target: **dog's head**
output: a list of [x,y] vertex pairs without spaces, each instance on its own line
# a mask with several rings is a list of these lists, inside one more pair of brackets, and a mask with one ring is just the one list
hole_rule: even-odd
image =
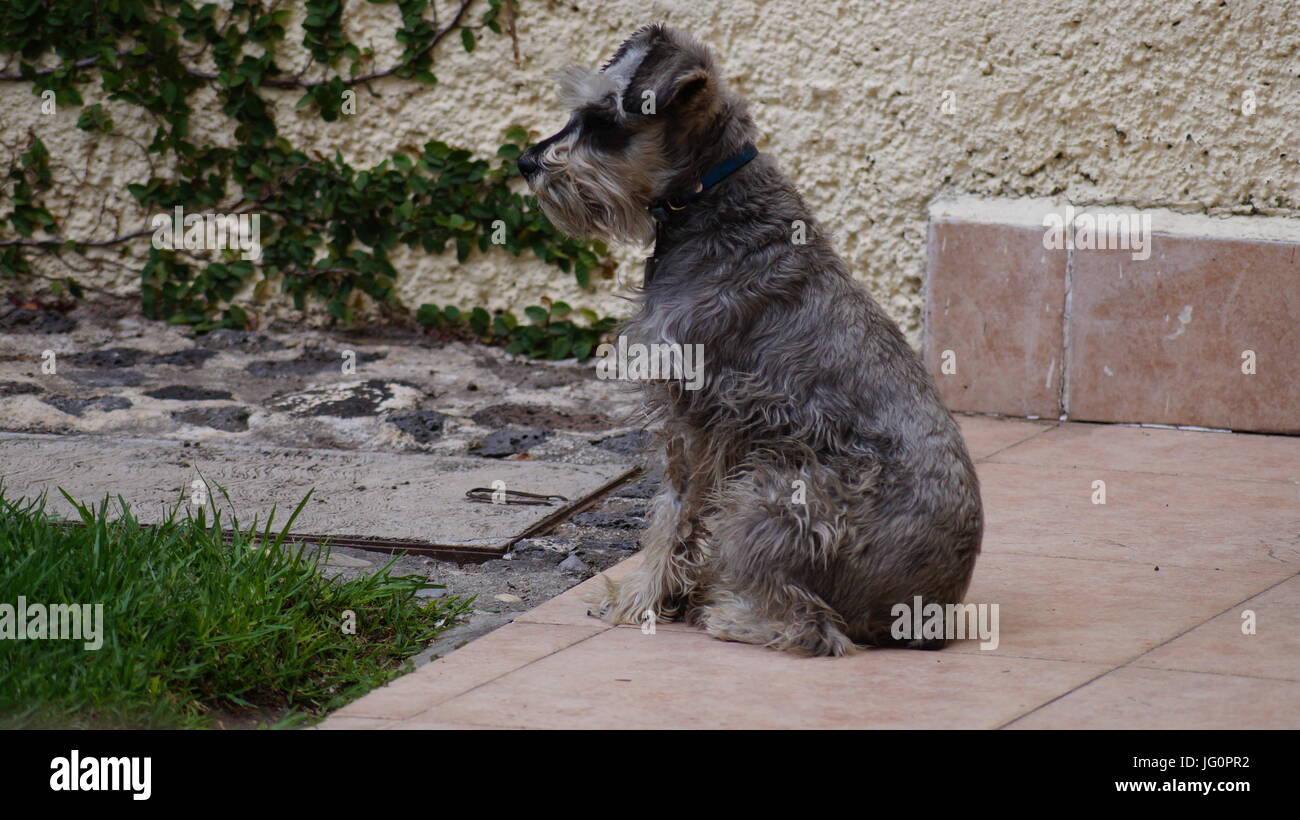
[[726,93],[709,49],[690,36],[658,24],[637,29],[600,71],[569,67],[558,75],[561,101],[570,111],[569,121],[561,131],[527,149],[517,164],[551,222],[571,236],[605,238],[645,243],[652,240],[655,226],[647,210],[652,204],[700,178],[698,174],[720,159],[727,123],[740,103]]

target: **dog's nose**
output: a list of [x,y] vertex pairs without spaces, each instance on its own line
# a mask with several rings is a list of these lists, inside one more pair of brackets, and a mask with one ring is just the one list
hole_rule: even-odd
[[531,150],[523,153],[517,161],[517,165],[521,173],[524,177],[528,177],[535,173],[539,170],[539,165]]

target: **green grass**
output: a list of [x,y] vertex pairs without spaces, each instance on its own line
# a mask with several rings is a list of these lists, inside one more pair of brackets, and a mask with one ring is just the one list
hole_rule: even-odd
[[[390,577],[391,561],[378,573],[347,581],[324,579],[318,568],[325,555],[313,556],[283,540],[306,498],[277,534],[267,523],[247,527],[199,512],[179,515],[179,504],[160,525],[142,527],[121,499],[89,507],[63,495],[77,508],[81,523],[62,523],[47,511],[45,502],[8,499],[0,486],[0,604],[16,605],[20,594],[30,604],[103,604],[103,646],[91,652],[78,640],[0,640],[0,727],[199,728],[259,718],[261,725],[284,727],[304,724],[400,674],[407,658],[417,653],[470,606],[454,597],[424,601],[415,592],[437,586],[418,576]],[[345,633],[342,620],[347,609],[355,613],[355,634]],[[222,525],[235,531],[232,543],[222,539]]]

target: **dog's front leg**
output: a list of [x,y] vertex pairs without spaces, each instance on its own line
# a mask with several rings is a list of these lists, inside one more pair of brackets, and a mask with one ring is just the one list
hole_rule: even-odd
[[605,586],[598,594],[591,613],[611,623],[642,623],[650,619],[669,621],[681,618],[694,600],[705,562],[705,533],[701,520],[707,512],[705,507],[710,487],[710,472],[698,456],[699,451],[685,434],[669,438],[666,450],[667,461],[662,489],[653,501],[651,522],[642,538],[643,564],[618,583],[607,578]]

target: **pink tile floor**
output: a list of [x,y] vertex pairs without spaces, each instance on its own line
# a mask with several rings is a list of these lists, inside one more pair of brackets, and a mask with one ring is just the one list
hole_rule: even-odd
[[[962,417],[961,425],[980,473],[987,523],[983,550],[967,601],[1000,605],[1000,645],[990,652],[967,640],[937,652],[869,649],[851,657],[809,659],[714,639],[681,624],[660,624],[652,636],[633,626],[612,627],[586,616],[584,597],[602,578],[591,579],[502,628],[336,711],[319,728],[553,728],[1300,728],[1300,438]],[[608,571],[616,577],[635,567],[636,556]],[[1105,482],[1105,504],[1094,503],[1096,481]],[[1243,634],[1245,612],[1254,612],[1254,634]]]

